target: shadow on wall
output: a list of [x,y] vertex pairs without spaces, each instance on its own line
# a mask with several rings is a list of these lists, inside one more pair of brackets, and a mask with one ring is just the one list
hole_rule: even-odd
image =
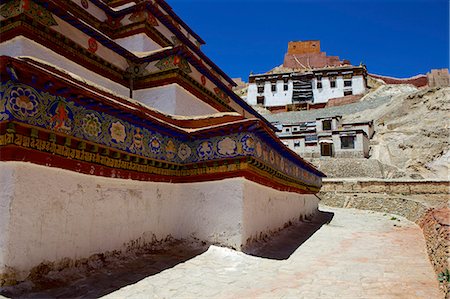
[[292,225],[276,233],[267,240],[257,242],[248,247],[243,250],[246,254],[258,257],[280,260],[286,260],[305,242],[317,231],[325,224],[330,223],[334,216],[334,213],[321,211],[318,211],[312,219],[307,219]]
[[208,246],[200,244],[193,246],[181,241],[176,241],[167,249],[153,250],[145,252],[136,252],[121,256],[114,257],[103,262],[97,261],[89,261],[82,267],[63,269],[59,271],[53,270],[40,277],[20,283],[14,286],[6,287],[0,287],[0,297],[5,296],[9,298],[15,298],[19,297],[30,298],[96,298],[104,296],[129,285],[134,284],[143,279],[157,274],[204,253],[208,248]]

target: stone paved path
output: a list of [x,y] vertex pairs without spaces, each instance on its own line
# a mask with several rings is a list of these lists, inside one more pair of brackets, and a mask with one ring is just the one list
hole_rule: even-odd
[[[25,295],[27,297],[96,297],[107,293],[106,298],[409,298],[442,298],[435,275],[426,254],[425,244],[421,231],[415,224],[397,216],[365,211],[322,207],[321,219],[316,218],[313,222],[287,228],[276,237],[252,250],[252,255],[236,252],[230,249],[211,246],[206,252],[198,251],[197,255],[161,272],[147,270],[159,263],[168,263],[167,256],[159,258],[155,255],[151,261],[143,259],[132,273],[138,278],[127,283],[134,283],[120,289],[117,288],[124,285],[120,280],[132,275],[121,269],[121,275],[110,274],[96,277],[94,281],[88,279],[80,280],[65,288],[59,288],[57,292],[51,290]],[[116,285],[115,291],[105,289],[105,285]],[[323,224],[330,216],[334,216],[329,224]],[[312,236],[305,241],[304,234]]]
[[[224,298],[440,298],[437,281],[426,254],[425,245],[421,231],[416,225],[404,219],[394,220],[392,216],[362,211],[325,208],[335,214],[329,225],[324,225],[286,260],[277,260],[250,256],[227,249],[212,246],[207,252],[173,268],[112,293],[107,298],[145,297],[168,298],[180,297],[193,298],[207,297]],[[277,253],[277,244],[288,242],[291,236],[295,234],[295,227],[291,227],[264,247],[260,251],[270,252],[270,246],[275,247],[271,252]]]

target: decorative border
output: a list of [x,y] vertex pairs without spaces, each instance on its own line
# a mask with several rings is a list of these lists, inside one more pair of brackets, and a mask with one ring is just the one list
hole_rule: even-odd
[[312,175],[307,171],[298,167],[292,167],[282,155],[251,132],[231,133],[225,134],[216,131],[215,136],[191,139],[193,138],[175,136],[153,129],[149,126],[130,122],[94,108],[99,106],[92,103],[89,108],[61,96],[56,96],[44,91],[36,89],[28,85],[10,80],[0,85],[0,120],[12,120],[90,142],[113,149],[155,160],[178,164],[195,163],[225,159],[245,157],[254,157],[260,159],[275,169],[290,176],[299,177],[309,185],[317,185],[316,176]]
[[38,128],[26,126],[15,122],[1,122],[0,127],[0,161],[26,161],[50,167],[58,167],[86,174],[117,178],[131,179],[145,181],[156,181],[178,183],[184,183],[217,180],[235,177],[243,177],[278,190],[306,194],[318,193],[320,187],[307,185],[282,174],[268,165],[251,157],[234,159],[223,159],[219,161],[205,161],[201,163],[179,164],[153,160],[137,155],[130,155],[126,153],[81,140]]

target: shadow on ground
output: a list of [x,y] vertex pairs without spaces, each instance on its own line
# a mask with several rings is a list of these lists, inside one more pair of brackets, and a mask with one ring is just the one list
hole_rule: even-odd
[[247,254],[258,257],[280,260],[286,260],[305,242],[317,231],[325,224],[330,223],[335,214],[331,212],[319,211],[312,219],[296,223],[276,233],[269,238],[269,240],[262,242],[256,242],[249,247],[243,250]]
[[45,277],[36,282],[27,281],[12,287],[6,287],[0,288],[0,295],[10,298],[97,298],[106,295],[126,286],[133,284],[143,279],[173,267],[205,252],[209,248],[200,244],[193,245],[180,242],[169,249],[149,252],[144,252],[130,256],[123,257],[104,264],[100,268],[83,271],[78,269],[66,270],[60,273],[50,273]]

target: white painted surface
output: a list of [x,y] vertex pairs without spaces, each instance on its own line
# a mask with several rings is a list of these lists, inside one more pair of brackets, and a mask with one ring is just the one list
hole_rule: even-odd
[[[59,33],[63,36],[65,36],[85,49],[89,49],[89,40],[92,37],[60,18],[54,15],[55,20],[58,24],[57,26],[53,26],[52,29]],[[127,59],[117,53],[108,47],[104,46],[103,44],[96,40],[97,48],[94,54],[115,66],[121,68],[119,69],[125,70],[128,66]]]
[[[329,99],[343,97],[344,95],[344,90],[352,90],[353,95],[363,94],[365,91],[365,82],[363,76],[354,76],[352,79],[352,87],[344,87],[344,80],[342,76],[338,76],[336,79],[336,87],[332,88],[331,89],[329,77],[323,77],[321,80],[322,84],[322,88],[317,88],[317,78],[312,79],[313,103],[327,103]],[[264,96],[264,106],[268,107],[279,106],[284,106],[292,103],[293,87],[292,79],[288,81],[288,90],[284,91],[284,82],[279,80],[276,84],[276,91],[271,91],[271,81],[264,81],[264,93],[258,93],[258,86],[257,82],[249,84],[247,96],[246,100],[249,105],[257,105],[257,96]]]
[[355,95],[363,94],[365,91],[365,82],[363,76],[352,76],[352,87],[344,87],[344,80],[342,76],[337,76],[335,82],[336,80],[336,87],[331,88],[330,83],[330,77],[323,77],[321,80],[322,84],[322,88],[317,88],[317,79],[313,79],[313,87],[314,103],[327,103],[329,99],[335,98],[344,97],[344,90],[352,90],[352,94]]
[[335,152],[337,157],[359,157],[364,158],[362,157],[368,158],[369,152],[369,139],[362,133],[356,133],[354,141],[354,149],[348,149],[342,148],[341,139],[340,134],[333,134],[333,141]]
[[118,44],[126,49],[131,52],[145,52],[157,50],[162,48],[162,47],[152,40],[144,33],[140,33],[131,36],[114,40]]
[[13,57],[24,56],[28,56],[35,57],[66,70],[92,82],[106,88],[123,96],[129,96],[129,89],[104,77],[97,74],[64,57],[33,41],[21,36],[19,36],[0,44],[0,52],[4,55]]
[[133,94],[133,98],[143,103],[164,113],[175,115],[189,116],[213,114],[220,112],[219,111],[210,106],[193,95],[177,84],[173,83],[168,85],[148,89],[136,90]]
[[13,201],[15,184],[14,177],[14,170],[11,166],[7,168],[1,168],[0,175],[0,238],[0,274],[5,272],[5,268],[8,264],[6,253],[8,249],[9,238],[9,234],[10,218],[11,205]]
[[271,188],[260,185],[250,181],[245,181],[243,219],[243,233],[242,231],[243,245],[248,239],[257,238],[261,232],[267,232],[282,228],[284,224],[290,221],[294,222],[299,220],[300,216],[303,219],[305,215],[311,215],[317,212],[318,206],[318,198],[314,195],[299,194],[295,193],[278,191]]
[[259,86],[255,83],[250,83],[248,89],[247,98],[247,102],[251,105],[257,105],[257,96],[264,96],[264,106],[268,107],[277,106],[283,106],[292,103],[293,85],[291,80],[288,81],[288,90],[284,91],[284,81],[280,80],[276,82],[276,91],[272,91],[271,87],[272,85],[270,81],[266,81],[264,84],[264,93],[258,93],[257,86]]
[[308,213],[317,208],[317,201],[312,200],[305,206],[302,195],[278,191],[248,181],[242,178],[235,178],[212,182],[181,184],[146,182],[90,176],[56,168],[45,167],[23,162],[0,162],[0,177],[2,186],[0,202],[0,271],[4,269],[5,265],[15,268],[20,279],[24,277],[31,268],[44,261],[57,261],[63,258],[78,259],[88,257],[93,254],[114,250],[123,250],[130,241],[139,240],[140,244],[151,242],[155,238],[160,240],[170,235],[176,238],[186,238],[195,237],[202,240],[237,248],[250,236],[255,236],[267,230],[275,230],[291,219],[298,218],[303,210]]

